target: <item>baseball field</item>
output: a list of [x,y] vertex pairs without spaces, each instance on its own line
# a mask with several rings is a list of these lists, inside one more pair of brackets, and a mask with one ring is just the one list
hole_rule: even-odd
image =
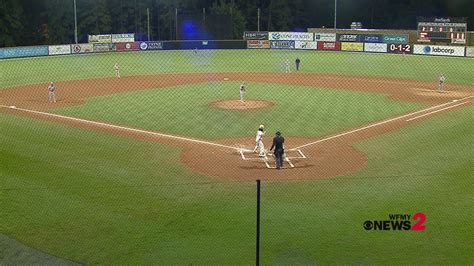
[[[472,222],[474,196],[474,145],[473,141],[474,59],[402,55],[265,50],[211,51],[201,50],[122,53],[48,57],[0,61],[0,264],[251,264],[255,262],[256,179],[262,179],[261,264],[397,263],[436,264],[474,264],[474,226]],[[269,150],[275,131],[282,131],[287,157],[284,169],[276,170],[270,151],[264,159],[251,152],[255,144],[255,134],[260,124],[265,125],[264,145]],[[48,84],[52,80],[56,85],[57,103],[48,103]],[[439,93],[437,79],[441,72],[447,77],[445,93]],[[411,230],[396,229],[392,222],[411,222]],[[246,87],[245,102],[239,102],[239,86],[243,81]],[[285,60],[292,62],[292,73],[285,73]],[[375,228],[375,223],[391,220],[388,227]],[[294,59],[301,58],[301,71],[295,71]],[[114,64],[120,64],[121,78],[115,77]],[[397,220],[390,215],[403,215],[407,220]],[[423,219],[412,217],[421,212]],[[368,220],[374,227],[365,227]]]

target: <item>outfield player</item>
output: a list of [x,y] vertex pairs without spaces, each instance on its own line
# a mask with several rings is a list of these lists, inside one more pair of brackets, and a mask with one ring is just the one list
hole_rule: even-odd
[[48,87],[48,99],[50,103],[56,103],[56,98],[55,91],[56,93],[56,88],[53,82],[50,82],[50,83]]
[[300,67],[301,60],[298,58],[296,58],[295,63],[296,67],[296,71],[299,71]]
[[286,73],[290,73],[291,71],[290,67],[290,63],[289,60],[286,60],[285,63],[285,69]]
[[441,93],[445,92],[444,91],[444,86],[446,79],[444,75],[442,74],[440,74],[439,78],[439,82],[438,91]]
[[260,125],[257,132],[256,137],[256,145],[253,151],[254,152],[258,152],[260,157],[264,157],[266,156],[264,148],[263,139],[263,137],[265,133],[264,129],[264,125]]
[[120,78],[120,66],[116,63],[114,66],[115,73],[117,78]]
[[240,101],[243,102],[244,102],[244,96],[246,91],[245,84],[242,82],[240,86]]

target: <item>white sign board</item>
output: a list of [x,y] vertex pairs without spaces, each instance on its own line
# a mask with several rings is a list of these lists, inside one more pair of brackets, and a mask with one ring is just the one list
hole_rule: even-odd
[[295,44],[295,49],[310,50],[317,50],[317,42],[311,41],[296,41]]
[[454,56],[463,57],[465,54],[465,47],[453,46],[446,46],[426,45],[414,45],[414,54],[428,55],[447,56]]
[[49,53],[49,55],[60,55],[71,54],[71,46],[69,45],[53,45],[48,47]]
[[364,43],[364,52],[370,52],[383,53],[387,53],[388,45],[389,44],[383,43]]
[[466,56],[469,57],[474,57],[474,47],[466,47]]
[[315,41],[330,42],[336,42],[336,34],[334,33],[314,33],[314,37]]
[[269,40],[291,40],[298,41],[296,40],[305,41],[314,41],[314,34],[312,33],[298,32],[269,32]]

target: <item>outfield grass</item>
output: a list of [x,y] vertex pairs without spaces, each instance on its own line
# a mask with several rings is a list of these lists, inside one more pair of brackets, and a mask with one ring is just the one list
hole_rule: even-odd
[[170,51],[123,53],[97,54],[69,56],[43,57],[31,59],[0,60],[1,77],[0,88],[27,84],[44,83],[51,81],[85,79],[97,77],[110,77],[115,75],[113,68],[115,63],[120,63],[123,76],[165,73],[214,72],[283,72],[286,59],[293,62],[296,57],[300,57],[302,61],[302,71],[316,73],[332,73],[346,75],[355,75],[385,77],[419,80],[436,81],[441,72],[447,76],[447,83],[474,84],[471,69],[474,69],[474,60],[467,58],[454,58],[422,56],[405,56],[385,54],[379,54],[336,52],[253,50],[202,50],[197,55],[192,51]]
[[54,112],[65,115],[129,126],[173,134],[189,136],[205,139],[216,139],[251,136],[258,125],[264,124],[267,130],[275,131],[280,130],[287,136],[296,136],[313,137],[330,134],[418,109],[425,105],[390,100],[384,95],[380,94],[274,84],[248,83],[247,87],[246,100],[254,99],[271,101],[277,104],[271,108],[254,110],[227,110],[211,107],[210,102],[221,100],[238,99],[239,82],[221,82],[217,81],[206,83],[153,90],[125,93],[89,99],[84,105],[54,110]]
[[[254,183],[220,182],[189,172],[177,164],[179,150],[159,144],[143,142],[0,113],[2,147],[0,181],[2,218],[0,222],[0,231],[30,246],[67,259],[90,264],[135,264],[139,263],[190,264],[251,264],[254,259]],[[364,170],[350,176],[318,181],[264,183],[262,190],[262,262],[266,264],[283,263],[413,263],[472,264],[473,229],[471,222],[473,188],[472,183],[473,148],[471,119],[474,108],[470,106],[404,129],[356,145],[372,159]],[[395,232],[365,231],[361,224],[366,220],[383,220],[391,213],[411,213],[425,211],[427,231],[418,232]],[[26,263],[30,261],[0,261],[4,263]]]

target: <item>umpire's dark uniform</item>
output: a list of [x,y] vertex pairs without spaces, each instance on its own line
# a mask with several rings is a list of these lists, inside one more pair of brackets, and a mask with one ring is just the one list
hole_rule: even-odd
[[299,71],[300,67],[301,60],[298,58],[295,60],[296,68],[296,70]]
[[276,168],[279,169],[281,168],[283,163],[284,145],[284,137],[280,135],[282,134],[280,132],[276,132],[276,136],[273,139],[273,143],[270,149],[270,151],[274,149],[272,148],[275,148],[274,154],[276,159]]

